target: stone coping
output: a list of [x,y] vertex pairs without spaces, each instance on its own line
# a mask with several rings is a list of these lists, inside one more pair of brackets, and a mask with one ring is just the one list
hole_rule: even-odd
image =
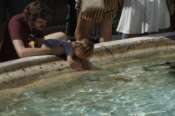
[[[157,34],[141,37],[139,37],[128,39],[119,40],[108,42],[106,42],[95,45],[95,49],[94,56],[91,61],[98,61],[96,62],[103,60],[96,57],[107,55],[105,56],[107,57],[110,52],[111,55],[112,54],[114,53],[118,55],[116,56],[115,54],[115,58],[126,57],[148,53],[148,54],[152,52],[150,51],[156,51],[154,52],[161,51],[167,51],[165,50],[174,51],[175,49],[175,42],[172,37],[175,37],[175,32],[171,32],[167,33]],[[49,72],[54,71],[59,71],[69,67],[67,63],[59,58],[55,56],[51,55],[46,55],[44,56],[40,56],[28,57],[10,61],[2,63],[0,63],[0,90],[1,88],[1,84],[4,85],[3,83],[5,83],[16,80],[28,78],[26,77],[34,77],[29,79],[31,79],[35,78],[35,76]],[[135,51],[137,50],[139,52],[132,52],[130,51]],[[109,53],[106,54],[106,50]],[[104,58],[105,60],[104,56],[99,58]],[[147,49],[147,52],[144,50]],[[140,51],[143,50],[145,51]]]
[[23,58],[9,61],[2,63],[0,63],[0,73],[4,73],[6,71],[15,70],[22,67],[27,66],[25,65],[29,66],[42,63],[47,62],[54,60],[57,60],[58,58],[52,55],[46,55],[42,56],[36,56]]

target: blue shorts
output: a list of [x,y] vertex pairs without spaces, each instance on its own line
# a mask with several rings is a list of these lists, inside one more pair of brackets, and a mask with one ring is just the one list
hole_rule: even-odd
[[70,42],[62,40],[48,39],[50,40],[45,40],[44,43],[45,45],[51,48],[53,47],[62,46],[64,49],[66,55],[68,56],[69,55],[73,55],[74,52],[73,47],[72,47]]

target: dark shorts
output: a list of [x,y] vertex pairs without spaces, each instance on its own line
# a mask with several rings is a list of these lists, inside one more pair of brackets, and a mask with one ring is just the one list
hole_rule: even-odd
[[66,55],[73,55],[73,49],[70,42],[69,42],[62,40],[48,39],[50,40],[45,40],[44,43],[45,45],[51,48],[53,47],[62,46],[64,49]]
[[81,13],[81,18],[88,21],[94,21],[98,23],[99,23],[106,20],[112,20],[112,19],[116,12],[118,8],[119,2],[118,4],[118,0],[104,0],[105,8],[103,9],[98,8],[100,9],[91,9],[85,12]]

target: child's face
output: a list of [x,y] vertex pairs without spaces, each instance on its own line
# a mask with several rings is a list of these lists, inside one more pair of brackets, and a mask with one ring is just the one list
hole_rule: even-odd
[[93,51],[93,47],[89,42],[87,39],[82,39],[84,40],[74,42],[73,44],[74,48],[74,52],[75,56],[81,59],[88,59],[91,55],[92,57]]

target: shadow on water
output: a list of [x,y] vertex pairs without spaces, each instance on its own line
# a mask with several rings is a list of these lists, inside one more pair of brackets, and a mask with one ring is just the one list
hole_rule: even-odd
[[171,61],[171,62],[168,61],[163,63],[151,65],[143,67],[144,70],[147,71],[154,71],[160,68],[164,68],[165,70],[165,67],[168,71],[168,75],[169,74],[174,77],[175,77],[175,61]]

